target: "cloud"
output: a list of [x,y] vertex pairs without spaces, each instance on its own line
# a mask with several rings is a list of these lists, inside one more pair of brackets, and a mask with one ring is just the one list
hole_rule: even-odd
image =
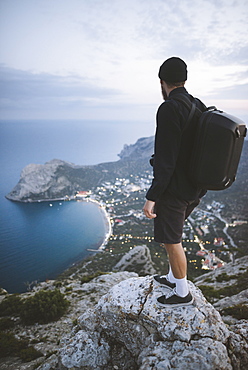
[[0,91],[0,97],[3,99],[17,100],[43,98],[63,98],[78,99],[87,101],[93,98],[103,99],[112,95],[121,93],[116,89],[105,89],[94,86],[88,81],[80,76],[73,75],[69,76],[57,76],[44,73],[38,74],[30,73],[32,72],[18,70],[5,67],[0,67],[0,81],[2,88]]
[[[217,65],[223,64],[227,58],[237,62],[237,58],[240,48],[247,48],[247,37],[248,29],[246,0],[233,1],[227,0],[179,0],[172,2],[161,0],[138,0],[116,1],[108,0],[102,1],[94,0],[88,1],[72,0],[36,1],[35,3],[25,0],[21,2],[14,0],[10,2],[3,0],[4,5],[2,19],[2,61],[11,67],[59,74],[68,73],[76,73],[86,77],[89,73],[94,78],[106,78],[113,64],[118,68],[130,60],[155,59],[163,59],[174,54],[180,55],[190,61],[199,58]],[[240,63],[247,61],[247,54],[242,53]]]
[[[223,0],[219,1],[203,0],[180,0],[173,2],[157,1],[153,2],[153,8],[145,1],[142,29],[144,37],[154,45],[152,49],[158,51],[162,58],[176,53],[190,60],[200,58],[213,64],[219,65],[224,63],[227,57],[233,61],[237,62],[236,54],[240,48],[247,47],[248,40],[247,39],[248,27],[247,20],[247,3],[245,0],[237,1]],[[247,55],[242,54],[247,63]]]
[[93,109],[94,106],[106,105],[111,100],[113,96],[118,96],[121,92],[116,89],[98,87],[97,84],[93,85],[86,79],[76,75],[68,76],[57,76],[44,73],[36,74],[30,72],[13,69],[2,66],[0,68],[0,82],[1,86],[0,95],[0,106],[1,116],[4,117],[9,114],[15,117],[15,110],[18,115],[23,111],[25,118],[29,112],[28,116],[37,115],[47,116],[47,118],[56,116],[67,115],[75,116],[85,108]]
[[[238,100],[245,100],[248,96],[248,83],[240,85],[237,87],[233,87],[233,86],[223,89],[222,88],[219,92],[219,96],[223,99]],[[247,102],[246,103],[247,105]]]
[[120,89],[98,87],[97,81],[92,85],[92,80],[83,78],[77,75],[65,76],[58,76],[44,73],[36,74],[30,72],[13,69],[2,66],[0,68],[0,119],[68,119],[113,120],[149,120],[153,121],[155,107],[151,104],[140,104],[138,108],[136,103],[128,100]]
[[247,81],[241,79],[248,64],[247,39],[248,29],[246,0],[179,0],[175,1],[151,0],[92,0],[88,1],[74,0],[38,0],[34,2],[29,0],[17,1],[0,0],[0,45],[1,51],[0,62],[11,69],[2,71],[4,87],[2,103],[4,107],[13,105],[13,110],[17,107],[27,107],[26,102],[31,101],[36,108],[32,114],[46,108],[55,111],[56,107],[64,112],[68,108],[67,115],[85,112],[91,106],[100,107],[94,112],[99,118],[104,114],[111,116],[109,110],[113,108],[113,117],[119,114],[142,115],[142,108],[159,104],[161,97],[157,74],[159,65],[168,57],[175,55],[184,58],[189,67],[189,80],[187,84],[195,95],[200,94],[202,98],[211,96],[216,97],[226,89],[235,89]]
[[[237,89],[248,82],[248,67],[244,65],[237,64],[231,63],[232,64],[218,65],[210,65],[206,62],[200,61],[196,61],[188,64],[188,68],[189,72],[189,80],[188,84],[194,86],[194,89],[201,91],[202,94],[206,96],[211,96],[215,97],[221,94],[223,97],[223,91],[226,89]],[[233,99],[238,99],[234,94]],[[245,96],[242,98],[246,98]]]

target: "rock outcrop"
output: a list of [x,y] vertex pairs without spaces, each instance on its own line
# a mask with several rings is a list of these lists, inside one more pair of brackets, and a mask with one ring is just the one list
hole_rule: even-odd
[[154,264],[152,260],[151,255],[149,248],[145,245],[141,245],[143,246],[136,246],[123,256],[113,269],[113,270],[122,271],[138,271],[139,275],[152,275],[156,273],[156,270]]
[[[59,287],[61,293],[65,294],[65,298],[71,303],[67,313],[58,320],[44,324],[24,325],[17,316],[14,319],[16,324],[11,331],[17,339],[24,339],[30,343],[34,343],[35,349],[43,353],[44,357],[28,362],[23,362],[17,357],[0,358],[0,370],[31,370],[35,369],[49,357],[49,362],[44,365],[44,369],[53,369],[52,362],[57,363],[57,356],[51,354],[56,353],[61,347],[60,342],[62,338],[71,334],[76,324],[78,317],[85,313],[89,308],[93,308],[103,295],[108,293],[110,288],[122,281],[132,277],[136,277],[139,275],[133,272],[121,271],[123,272],[107,273],[96,277],[86,283],[82,281],[83,275],[79,274],[78,278],[71,276],[64,280],[60,281],[52,280],[40,283],[35,286],[31,292],[22,293],[20,296],[24,299],[32,296],[39,291],[52,291]],[[2,289],[0,297],[0,302],[5,298],[7,292]]]
[[135,144],[128,145],[124,145],[124,147],[120,154],[117,155],[122,159],[128,158],[129,159],[135,159],[148,158],[153,154],[154,150],[154,136],[150,136],[152,137],[139,138]]
[[[237,307],[237,305],[243,305],[248,307],[248,290],[247,286],[248,278],[247,270],[248,262],[248,255],[238,259],[232,263],[229,263],[222,267],[198,277],[195,280],[195,284],[201,288],[206,287],[211,288],[216,292],[222,292],[222,297],[213,299],[213,303],[214,307],[221,311],[227,308],[233,307]],[[229,318],[228,321],[236,322],[234,319]]]
[[215,288],[215,289],[219,289],[226,286],[230,286],[237,282],[237,278],[247,270],[248,264],[248,255],[241,258],[237,259],[233,262],[226,264],[222,267],[209,272],[202,275],[194,279],[196,285],[198,286],[206,284]]
[[18,184],[14,188],[6,197],[7,199],[15,201],[35,201],[45,199],[54,199],[63,197],[67,194],[71,194],[76,188],[72,185],[68,174],[68,170],[77,168],[77,166],[67,162],[55,159],[48,162],[43,165],[39,164],[29,164],[22,170]]
[[247,333],[247,323],[242,327],[237,327],[235,332],[229,330],[223,322],[220,315],[211,304],[207,302],[201,292],[193,283],[189,282],[191,291],[195,299],[193,304],[189,306],[173,308],[169,307],[160,308],[157,304],[156,298],[166,293],[166,289],[154,285],[152,276],[129,278],[112,287],[108,293],[101,298],[96,306],[86,311],[78,320],[78,326],[71,336],[64,339],[62,348],[58,357],[54,356],[38,369],[83,369],[106,370],[115,369],[130,370],[134,369],[147,370],[186,369],[219,370],[244,369],[248,365],[247,344],[245,337]]

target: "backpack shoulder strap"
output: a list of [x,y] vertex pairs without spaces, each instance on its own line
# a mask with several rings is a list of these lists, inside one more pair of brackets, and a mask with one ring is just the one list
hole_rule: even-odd
[[185,125],[182,132],[184,132],[189,125],[189,124],[192,120],[195,114],[196,114],[199,118],[202,112],[196,105],[196,100],[197,100],[202,104],[204,108],[203,111],[207,110],[208,108],[197,98],[192,97],[194,96],[183,94],[184,93],[179,93],[174,95],[170,98],[176,100],[182,103],[190,112]]
[[191,101],[190,97],[189,99],[185,94],[179,94],[175,95],[171,98],[182,103],[190,112],[186,122],[182,131],[183,132],[185,131],[189,124],[192,120],[195,114],[196,110],[196,103],[194,99]]

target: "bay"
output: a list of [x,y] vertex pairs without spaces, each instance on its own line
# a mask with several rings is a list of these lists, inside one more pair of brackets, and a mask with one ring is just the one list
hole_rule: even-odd
[[106,220],[96,204],[88,202],[45,202],[25,204],[11,202],[4,197],[18,182],[21,170],[28,164],[33,163],[42,164],[55,158],[82,165],[89,165],[118,160],[118,154],[125,144],[134,143],[140,136],[148,136],[152,134],[153,126],[143,122],[132,123],[124,122],[48,121],[0,121],[0,163],[1,173],[0,196],[0,286],[10,293],[23,292],[32,281],[41,281],[54,278],[65,269],[90,254],[87,249],[95,249],[99,247],[105,238],[106,228]]
[[54,278],[73,263],[77,262],[89,254],[87,248],[97,249],[103,242],[106,230],[105,221],[102,214],[96,204],[88,202],[61,202],[57,201],[55,202],[28,203],[24,204],[11,202],[5,214],[5,222],[1,222],[0,263],[0,285],[10,293],[25,291],[29,283],[36,281],[41,281]]

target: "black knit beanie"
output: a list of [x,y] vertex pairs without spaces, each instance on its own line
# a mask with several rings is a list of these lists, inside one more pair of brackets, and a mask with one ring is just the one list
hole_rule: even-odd
[[159,70],[159,75],[158,75],[160,79],[165,81],[166,82],[182,82],[187,80],[187,66],[185,62],[181,59],[177,57],[172,57],[168,59],[161,65],[161,66]]

